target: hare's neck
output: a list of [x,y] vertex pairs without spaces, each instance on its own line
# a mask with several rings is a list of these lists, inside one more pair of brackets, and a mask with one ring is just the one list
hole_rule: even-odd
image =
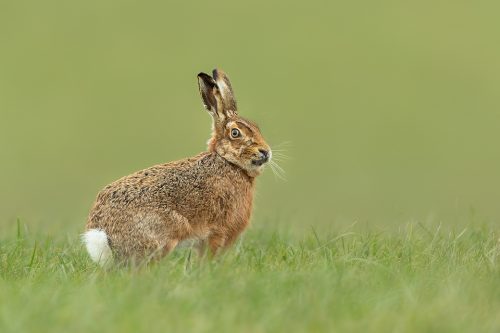
[[216,149],[216,143],[217,141],[214,133],[208,141],[207,144],[207,151],[210,153],[215,153]]
[[218,132],[220,129],[218,130],[216,126],[218,125],[214,124],[212,126],[212,131],[210,139],[207,142],[207,151],[210,153],[216,152],[216,145],[218,141]]
[[214,165],[215,164],[217,168],[224,172],[224,176],[232,179],[234,184],[247,184],[253,188],[254,183],[256,178],[248,174],[246,170],[222,157],[215,151],[212,152],[207,152],[207,154],[211,156],[215,161]]

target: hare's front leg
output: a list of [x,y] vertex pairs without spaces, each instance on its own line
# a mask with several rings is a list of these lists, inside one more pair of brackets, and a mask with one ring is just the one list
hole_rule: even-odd
[[225,244],[226,240],[225,234],[217,232],[210,235],[208,239],[208,244],[210,251],[211,256],[215,256],[219,251]]
[[220,250],[221,248],[225,249],[232,245],[245,228],[246,224],[238,228],[230,230],[225,230],[224,232],[220,232],[214,233],[209,236],[208,241],[209,247],[212,255],[216,255]]

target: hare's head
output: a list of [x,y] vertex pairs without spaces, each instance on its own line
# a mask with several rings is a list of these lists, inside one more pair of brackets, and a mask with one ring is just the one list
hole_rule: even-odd
[[238,115],[236,102],[231,84],[225,73],[217,69],[213,71],[213,77],[202,72],[198,76],[199,87],[201,96],[206,109],[211,115],[213,119],[213,131],[212,136],[208,143],[208,147],[209,151],[214,151],[227,160],[245,170],[250,176],[254,177],[261,173],[264,163],[268,162],[272,155],[270,147],[265,141],[258,126],[254,123]]

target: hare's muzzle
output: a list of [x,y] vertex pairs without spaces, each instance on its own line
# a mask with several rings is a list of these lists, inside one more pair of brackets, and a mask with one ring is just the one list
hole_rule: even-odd
[[269,161],[270,156],[270,152],[266,150],[262,149],[259,149],[259,158],[256,160],[252,160],[252,164],[259,166]]

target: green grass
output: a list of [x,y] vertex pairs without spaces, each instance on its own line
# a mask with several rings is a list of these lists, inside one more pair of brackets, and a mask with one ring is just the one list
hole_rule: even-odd
[[213,261],[201,261],[187,249],[181,249],[159,263],[145,267],[114,268],[105,272],[90,262],[75,235],[56,239],[42,235],[25,235],[22,227],[1,239],[0,247],[0,332],[97,332],[113,330],[119,332],[157,331],[180,332],[325,332],[340,331],[417,332],[494,332],[500,331],[500,246],[498,229],[471,227],[457,231],[434,228],[430,230],[421,224],[408,224],[398,230],[377,231],[351,227],[327,235],[312,231],[300,237],[282,232],[253,228],[235,248]]

